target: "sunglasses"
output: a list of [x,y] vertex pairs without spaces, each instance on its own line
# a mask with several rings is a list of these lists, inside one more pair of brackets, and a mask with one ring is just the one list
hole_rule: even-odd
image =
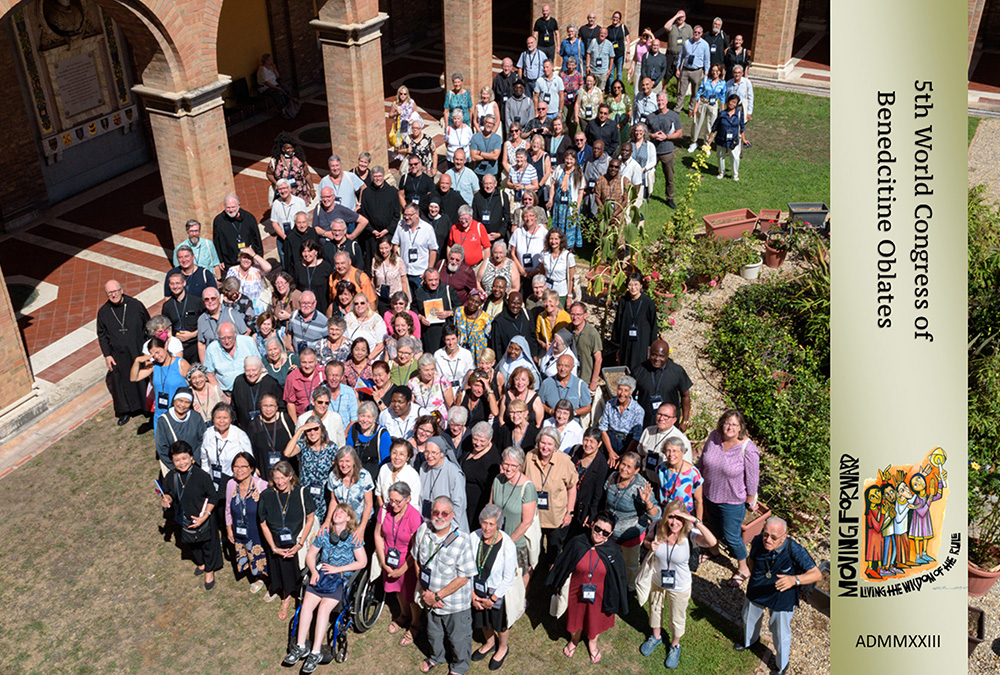
[[447,517],[451,515],[451,511],[446,511],[432,510],[431,515],[437,518],[443,518]]
[[598,534],[607,537],[611,536],[613,530],[607,530],[598,526],[594,526],[593,530],[595,534]]

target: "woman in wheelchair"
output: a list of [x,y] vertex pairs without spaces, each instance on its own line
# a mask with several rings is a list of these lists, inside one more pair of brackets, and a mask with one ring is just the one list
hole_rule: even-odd
[[[352,535],[358,528],[357,516],[349,505],[341,503],[333,508],[330,529],[314,538],[306,559],[310,575],[309,583],[300,611],[296,641],[283,661],[283,665],[290,666],[305,658],[301,673],[313,673],[321,661],[321,650],[332,612],[343,600],[348,589],[349,581],[354,572],[365,568],[368,559],[363,545],[357,545]],[[317,610],[311,652],[306,645],[313,619],[313,614]]]

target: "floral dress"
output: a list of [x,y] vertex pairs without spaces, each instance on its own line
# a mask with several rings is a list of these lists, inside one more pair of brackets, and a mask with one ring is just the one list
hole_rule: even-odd
[[[259,478],[253,478],[250,483],[250,488],[245,498],[241,497],[236,480],[230,479],[229,486],[232,490],[232,495],[226,503],[225,524],[233,526],[236,557],[236,565],[238,572],[249,571],[252,576],[259,576],[267,572],[266,556],[258,523],[257,509],[262,491],[267,489],[267,483]],[[245,536],[241,536],[245,528]]]
[[397,99],[394,103],[394,107],[398,113],[400,122],[399,131],[399,135],[408,134],[410,123],[415,111],[415,104],[412,98],[407,98],[406,102],[400,103]]
[[263,301],[262,296],[265,286],[265,281],[263,275],[259,269],[255,267],[249,268],[244,276],[239,266],[234,266],[227,271],[226,278],[235,277],[240,281],[240,290],[241,294],[250,300],[253,304],[255,314],[260,314],[268,309],[269,304]]
[[351,341],[344,336],[339,347],[335,349],[331,347],[329,340],[323,340],[317,351],[317,359],[320,365],[324,366],[331,361],[335,360],[343,362],[350,359],[351,349]]
[[420,381],[419,376],[413,376],[407,383],[413,394],[413,403],[417,405],[421,414],[431,414],[435,411],[439,412],[443,418],[447,419],[447,405],[443,395],[450,386],[444,379],[438,377],[429,385],[425,385]]
[[276,180],[287,179],[290,184],[292,194],[300,197],[308,204],[311,199],[309,192],[309,182],[305,163],[297,157],[293,156],[290,162],[283,157],[279,158],[271,158],[269,166]]
[[449,90],[446,95],[444,108],[450,124],[453,111],[457,109],[462,111],[463,117],[463,123],[467,125],[470,124],[470,110],[473,104],[471,94],[468,90],[464,90],[457,94],[453,90]]
[[491,320],[488,314],[481,311],[478,317],[472,319],[466,318],[464,306],[455,310],[455,324],[459,331],[459,341],[461,345],[471,351],[474,363],[478,363],[480,353],[488,347],[487,337]]
[[405,265],[402,258],[397,258],[395,265],[388,261],[378,265],[373,264],[372,274],[373,284],[379,300],[379,311],[383,312],[387,309],[390,296],[397,292],[407,292],[408,289],[403,285],[407,283]]
[[361,379],[363,386],[367,380],[369,382],[373,381],[373,376],[371,363],[367,362],[359,369],[352,360],[348,359],[345,363],[344,368],[344,376],[348,384],[352,387],[356,387]]
[[366,469],[361,468],[359,479],[351,486],[345,486],[342,480],[332,471],[329,477],[328,488],[336,499],[336,503],[349,505],[354,511],[359,522],[362,518],[364,510],[364,495],[368,492],[374,492],[375,487],[372,477]]
[[610,118],[615,121],[619,128],[620,134],[620,138],[622,143],[629,141],[629,132],[632,107],[632,98],[627,94],[623,93],[620,101],[615,101],[614,96],[608,95],[605,102],[610,108]]
[[321,522],[325,519],[327,504],[325,499],[324,490],[328,482],[338,447],[336,443],[331,442],[324,448],[318,451],[310,448],[306,443],[305,439],[300,439],[298,445],[300,452],[300,481],[303,488],[309,491],[316,505],[316,518]]

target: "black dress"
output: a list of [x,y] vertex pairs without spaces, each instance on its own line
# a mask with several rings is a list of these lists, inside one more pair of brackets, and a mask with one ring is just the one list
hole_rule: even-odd
[[[200,516],[206,505],[216,503],[216,492],[211,476],[200,467],[193,465],[187,472],[181,473],[175,469],[170,471],[161,483],[164,493],[171,496],[174,521],[181,527],[188,527],[192,518]],[[213,572],[221,568],[223,564],[220,546],[219,530],[214,510],[207,521],[209,537],[206,541],[187,544],[196,565],[203,566],[206,572]]]
[[329,279],[334,271],[331,265],[325,260],[320,260],[316,266],[310,267],[300,263],[295,269],[295,280],[297,289],[301,291],[311,290],[315,293],[317,302],[317,311],[324,315],[330,302],[329,293]]
[[[279,536],[279,528],[287,528],[295,539],[300,538],[307,515],[315,512],[316,506],[309,491],[300,485],[286,493],[279,494],[275,489],[267,489],[261,494],[258,506],[258,519],[267,525],[276,546],[281,547]],[[300,570],[296,554],[287,559],[277,555],[269,547],[268,555],[269,591],[284,598],[297,592]]]
[[237,426],[241,429],[249,429],[251,422],[260,415],[260,403],[263,397],[268,394],[274,396],[278,402],[280,407],[284,407],[283,389],[273,377],[265,373],[258,378],[256,383],[250,384],[245,374],[239,375],[234,381],[232,392],[232,403],[237,419]]
[[630,373],[634,375],[643,361],[647,358],[649,347],[658,335],[656,307],[646,294],[642,294],[635,301],[627,294],[618,301],[612,335],[619,348],[619,363],[629,368]]
[[[513,426],[508,423],[504,423],[499,429],[496,434],[498,438],[497,446],[501,451],[506,448],[515,445],[513,438]],[[529,422],[519,446],[525,453],[531,450],[535,447],[535,443],[539,430],[535,425]]]
[[501,458],[500,452],[495,446],[491,446],[481,458],[473,459],[470,454],[463,456],[460,466],[465,476],[466,494],[466,512],[470,523],[478,522],[479,515],[482,510],[489,502],[493,481],[499,473]]
[[246,428],[260,477],[266,480],[270,477],[270,470],[278,461],[285,459],[292,463],[294,469],[298,472],[298,455],[292,458],[285,458],[282,453],[295,431],[295,423],[286,412],[280,410],[274,422],[265,422],[263,418],[258,415]]

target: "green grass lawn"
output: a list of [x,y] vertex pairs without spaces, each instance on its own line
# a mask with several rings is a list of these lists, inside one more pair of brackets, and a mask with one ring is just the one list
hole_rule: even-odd
[[[137,436],[138,421],[119,429],[108,410],[0,481],[4,517],[0,522],[0,580],[4,629],[0,634],[0,673],[291,673],[278,665],[285,652],[287,623],[277,620],[278,603],[264,604],[261,595],[250,595],[246,581],[236,581],[228,565],[217,576],[216,589],[206,594],[189,561],[183,561],[177,547],[157,532],[163,516],[151,486],[157,471],[150,432]],[[542,611],[548,598],[534,595],[531,610],[512,629],[511,652],[503,671],[511,673],[663,673],[664,647],[648,659],[639,656],[638,648],[648,632],[648,615],[637,606],[601,639],[602,663],[592,667],[582,646],[571,662],[560,653],[565,640],[564,622],[551,619]],[[730,649],[739,629],[707,608],[693,602],[678,673],[743,675],[753,672],[760,657]],[[347,663],[323,667],[319,672],[382,674],[415,672],[424,655],[417,647],[401,647],[387,634],[388,612],[384,612],[377,626],[364,635],[350,634]],[[471,672],[486,673],[486,662],[474,664]]]
[[[745,134],[754,147],[744,151],[740,169],[740,180],[737,184],[730,178],[717,181],[718,159],[714,151],[708,162],[701,186],[694,200],[695,215],[699,218],[704,215],[747,207],[758,213],[762,208],[787,209],[787,202],[830,202],[830,98],[761,88],[755,91],[754,114]],[[675,150],[675,201],[683,194],[691,173],[692,159],[686,148],[690,142],[691,120],[682,113],[685,131]],[[658,172],[657,183],[647,211],[647,222],[655,226],[670,219],[673,211],[665,205],[665,185],[662,172]],[[727,176],[731,174],[731,167],[727,167]]]
[[981,118],[970,116],[968,118],[968,144],[971,145],[973,138],[981,120]]

